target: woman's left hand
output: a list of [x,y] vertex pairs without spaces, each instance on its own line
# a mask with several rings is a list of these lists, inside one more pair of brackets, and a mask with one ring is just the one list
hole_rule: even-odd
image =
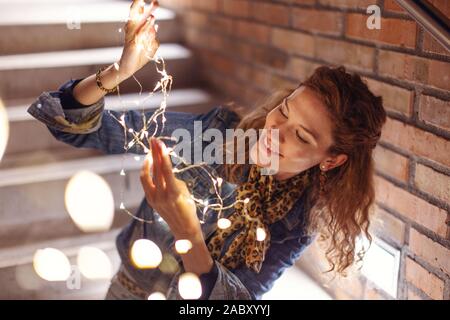
[[[176,178],[172,170],[172,163],[166,147],[163,142],[151,137],[151,153],[152,159],[149,158],[150,154],[146,157],[142,168],[140,177],[147,201],[150,206],[156,210],[169,226],[172,232],[176,238],[187,238],[198,235],[201,230],[200,223],[196,213],[197,209],[185,182]],[[149,175],[151,168],[153,171],[153,177]]]

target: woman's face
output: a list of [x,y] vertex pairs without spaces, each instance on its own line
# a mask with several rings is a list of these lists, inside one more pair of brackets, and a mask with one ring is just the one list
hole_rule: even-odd
[[[343,163],[341,159],[329,156],[325,151],[332,145],[332,123],[327,111],[326,107],[312,90],[303,86],[297,89],[267,115],[264,128],[267,134],[263,133],[257,143],[253,145],[250,155],[254,163],[262,167],[267,167],[271,166],[270,157],[278,156],[278,170],[274,177],[280,180],[289,178],[319,163],[327,165],[327,170],[339,163]],[[273,144],[275,151],[278,147],[279,155],[274,151],[270,152],[264,145],[265,140],[268,145]],[[269,138],[271,130],[278,130],[278,137]]]

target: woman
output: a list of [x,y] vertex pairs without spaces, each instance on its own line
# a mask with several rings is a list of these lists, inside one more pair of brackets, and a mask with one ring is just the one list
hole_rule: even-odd
[[[210,165],[206,171],[198,167],[177,173],[172,172],[172,161],[163,144],[154,139],[149,142],[153,162],[145,161],[140,178],[146,196],[136,214],[139,219],[154,221],[147,224],[135,219],[117,237],[117,245],[123,264],[112,282],[106,299],[145,299],[153,292],[162,292],[170,299],[181,299],[177,287],[179,276],[185,272],[191,272],[199,276],[203,288],[201,299],[260,299],[287,267],[291,266],[317,234],[330,245],[326,253],[332,270],[342,273],[355,261],[355,238],[362,234],[368,236],[369,212],[374,200],[372,151],[378,141],[386,116],[380,97],[375,97],[357,75],[348,74],[343,67],[336,68],[320,67],[296,89],[278,92],[264,104],[244,116],[237,109],[220,106],[203,115],[167,111],[164,131],[160,135],[169,136],[178,128],[182,127],[193,133],[195,120],[202,120],[202,129],[216,128],[223,133],[229,128],[278,130],[278,141],[269,141],[263,134],[245,156],[246,164]],[[130,18],[125,27],[125,45],[119,62],[86,78],[68,81],[57,92],[43,93],[29,108],[30,113],[45,124],[57,139],[74,146],[100,149],[106,153],[123,153],[125,140],[123,128],[116,120],[121,114],[103,111],[104,103],[103,96],[148,63],[158,48],[153,12],[158,5],[155,1],[147,8],[135,0],[130,8]],[[151,239],[159,246],[165,258],[160,269],[137,269],[130,257],[130,250],[134,241],[142,238]],[[214,202],[218,200],[210,174],[220,174],[225,180],[219,189],[225,210],[220,213],[210,209],[204,217],[190,196]],[[124,117],[125,125],[139,131],[142,127],[141,113],[129,110]],[[266,160],[274,155],[278,156],[278,172],[274,175],[263,175],[261,169],[272,164]],[[174,249],[175,240],[191,240],[192,247],[186,254],[178,254]],[[228,219],[230,225],[223,229],[216,226],[219,217]],[[144,154],[144,150],[136,144],[127,152]],[[148,112],[147,119],[154,113]]]

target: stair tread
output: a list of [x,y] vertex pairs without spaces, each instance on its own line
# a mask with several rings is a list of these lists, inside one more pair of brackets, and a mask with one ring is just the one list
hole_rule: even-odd
[[[5,25],[16,25],[65,24],[75,17],[81,24],[86,23],[121,22],[125,22],[128,18],[130,3],[123,1],[100,1],[90,2],[86,1],[78,2],[72,1],[44,2],[40,1],[34,2],[10,2],[1,3],[2,9],[0,12],[0,26]],[[174,12],[165,8],[159,8],[155,12],[155,16],[157,20],[172,20],[175,16]]]
[[[0,56],[0,71],[5,70],[35,69],[42,68],[51,68],[100,64],[108,64],[119,60],[123,48],[119,46],[117,47],[98,48],[92,49],[72,50],[36,53],[18,54],[12,55]],[[166,60],[177,59],[185,59],[191,57],[191,51],[182,45],[174,43],[162,43],[156,54]]]
[[[135,109],[136,105],[135,101],[144,101],[138,108],[148,110],[158,107],[163,95],[159,92],[147,99],[148,92],[141,95],[137,93],[121,94],[121,99],[116,95],[105,96],[105,105],[106,109],[117,111]],[[174,107],[180,107],[188,105],[196,105],[211,102],[213,96],[205,90],[196,88],[187,88],[185,89],[172,89],[168,98],[167,97],[168,106],[168,110]],[[30,115],[27,112],[28,107],[36,98],[30,98],[26,104],[14,105],[15,104],[6,102],[6,109],[9,121],[12,122],[17,121],[36,120]]]
[[36,250],[51,247],[60,250],[68,256],[73,256],[77,254],[79,248],[86,245],[93,246],[106,251],[115,250],[115,239],[120,230],[121,229],[115,229],[105,232],[79,235],[71,237],[48,240],[35,243],[7,248],[0,248],[0,269],[6,267],[29,263],[33,262],[33,256]]

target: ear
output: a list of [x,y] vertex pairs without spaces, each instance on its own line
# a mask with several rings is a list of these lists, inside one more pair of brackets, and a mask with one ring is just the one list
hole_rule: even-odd
[[326,160],[325,163],[326,163],[325,165],[328,171],[329,170],[335,168],[342,165],[343,164],[347,161],[348,157],[346,154],[340,154],[338,155],[333,157]]

